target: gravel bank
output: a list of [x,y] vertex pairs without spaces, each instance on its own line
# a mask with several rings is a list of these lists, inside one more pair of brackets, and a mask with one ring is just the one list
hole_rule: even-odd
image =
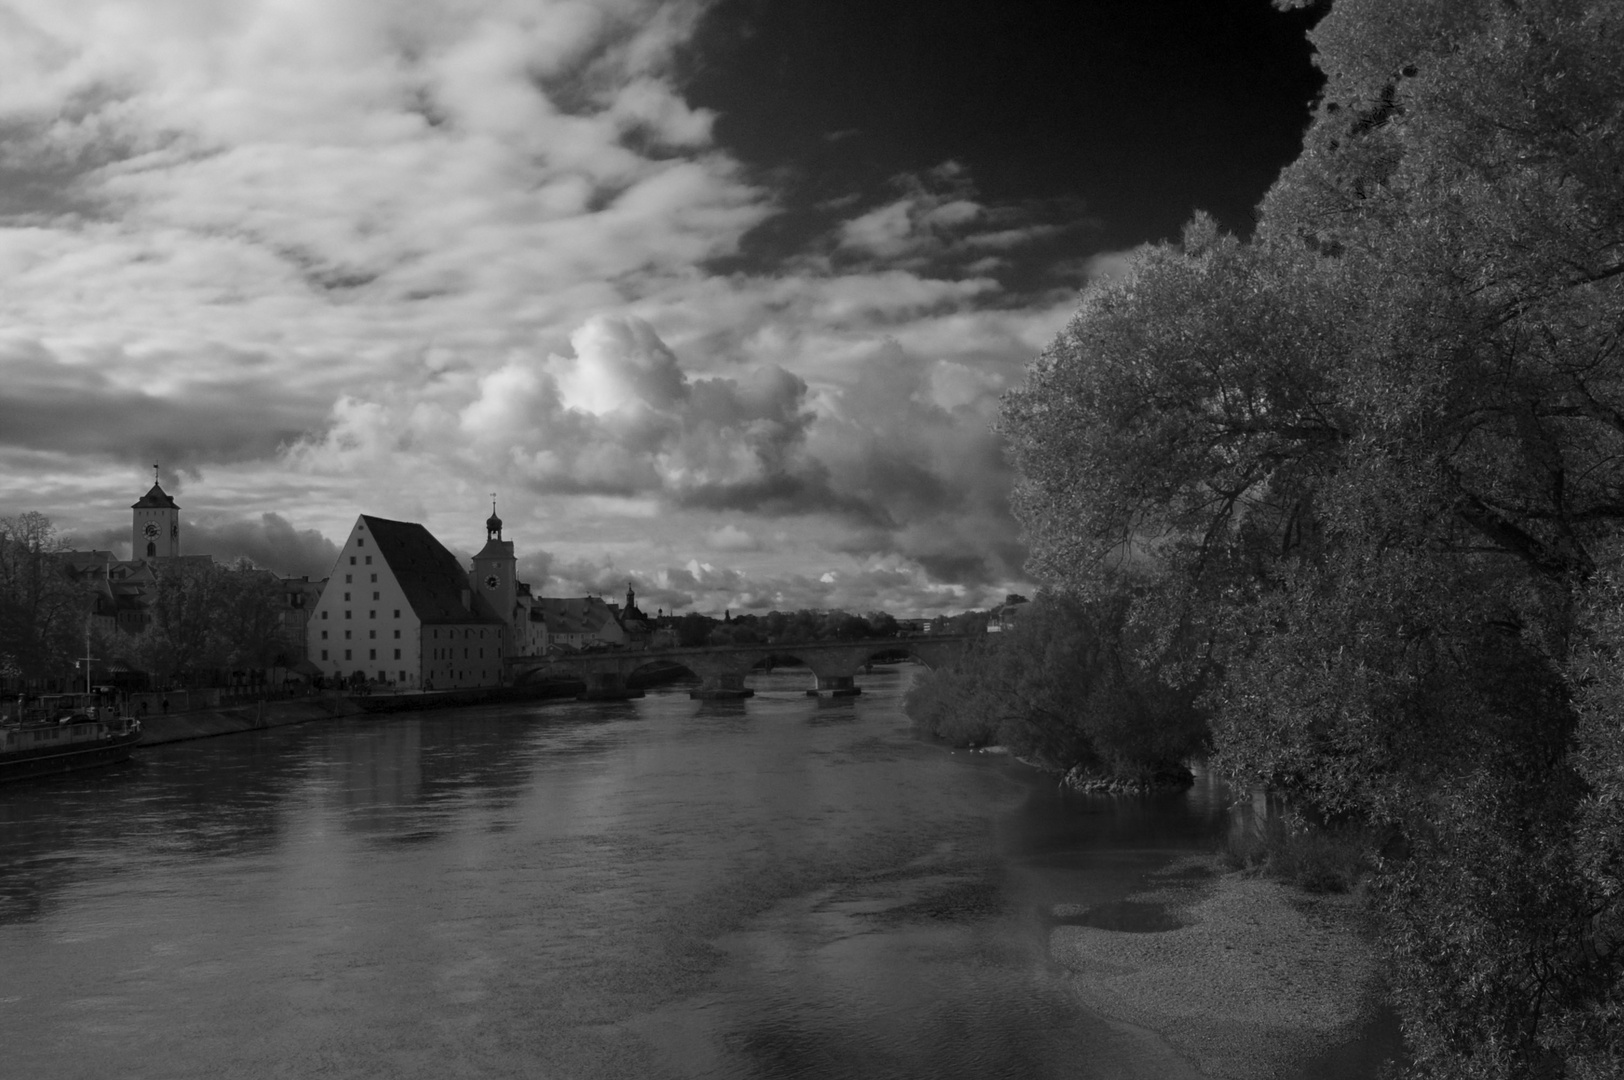
[[[1135,895],[1130,901],[1164,905],[1182,928],[1148,933],[1121,932],[1084,925],[1057,925],[1050,934],[1053,958],[1070,970],[1074,989],[1086,1009],[1111,1020],[1155,1033],[1204,1075],[1225,1079],[1294,1075],[1294,1066],[1356,1036],[1370,1005],[1377,966],[1373,946],[1361,931],[1357,900],[1350,897],[1311,897],[1271,881],[1226,873],[1198,886],[1171,887]],[[1088,921],[1088,911],[1055,910],[1056,917]],[[1172,870],[1188,873],[1195,866],[1188,862]]]

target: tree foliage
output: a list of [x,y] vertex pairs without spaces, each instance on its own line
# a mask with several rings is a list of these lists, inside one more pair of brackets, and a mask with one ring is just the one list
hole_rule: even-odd
[[1268,194],[1252,241],[1226,237],[1199,215],[1179,242],[1145,251],[1126,280],[1088,292],[1076,316],[1005,402],[1003,421],[1021,477],[1015,499],[1040,575],[1086,599],[1132,595],[1128,621],[1153,651],[1184,640],[1181,676],[1208,678],[1219,760],[1239,778],[1289,792],[1320,813],[1362,819],[1393,837],[1381,880],[1398,971],[1394,983],[1421,1076],[1615,1075],[1624,971],[1620,740],[1618,575],[1624,482],[1624,5],[1604,0],[1339,0],[1312,35],[1329,82],[1300,156]]
[[83,591],[64,573],[57,556],[66,548],[48,517],[38,512],[30,512],[0,520],[0,669],[28,681],[54,676],[64,670],[66,657],[78,655],[90,600]]
[[1005,745],[1016,753],[1063,770],[1078,766],[1097,774],[1144,781],[1180,771],[1185,760],[1204,746],[1205,726],[1188,693],[1164,686],[1153,667],[1130,663],[1122,637],[1124,604],[1085,604],[1063,596],[1044,595],[1025,609],[1011,630],[975,638],[964,658],[917,681],[904,702],[908,714],[928,732],[960,746]]
[[133,662],[165,685],[207,680],[222,670],[264,668],[286,660],[292,651],[280,623],[280,592],[275,576],[243,565],[231,570],[208,561],[161,561],[156,564],[157,582],[147,608],[148,624],[125,648]]

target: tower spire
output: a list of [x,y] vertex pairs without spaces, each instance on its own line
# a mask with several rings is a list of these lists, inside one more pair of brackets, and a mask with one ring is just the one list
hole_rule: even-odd
[[500,540],[503,523],[496,511],[496,493],[492,492],[491,496],[492,500],[492,512],[486,523],[488,540]]

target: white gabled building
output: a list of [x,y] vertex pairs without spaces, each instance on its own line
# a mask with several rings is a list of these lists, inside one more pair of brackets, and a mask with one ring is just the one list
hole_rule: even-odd
[[368,679],[394,683],[404,688],[440,689],[501,685],[508,623],[490,604],[485,589],[476,589],[454,556],[421,525],[361,515],[351,530],[308,622],[309,659],[330,678],[348,678],[358,670]]

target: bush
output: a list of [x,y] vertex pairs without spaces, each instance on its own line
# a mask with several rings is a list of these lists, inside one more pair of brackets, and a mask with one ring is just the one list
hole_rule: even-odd
[[958,745],[1003,744],[1017,754],[1063,772],[1079,766],[1091,774],[1127,780],[1161,777],[1179,771],[1186,759],[1206,748],[1207,728],[1191,689],[1166,687],[1156,672],[1132,659],[1123,641],[1121,604],[1088,604],[1044,593],[1026,609],[1012,630],[978,638],[958,661],[919,680],[904,701],[904,709],[924,731]]
[[1350,892],[1371,869],[1371,836],[1366,829],[1346,824],[1314,825],[1295,813],[1249,821],[1231,831],[1222,853],[1225,861],[1231,868],[1257,873],[1315,894]]

